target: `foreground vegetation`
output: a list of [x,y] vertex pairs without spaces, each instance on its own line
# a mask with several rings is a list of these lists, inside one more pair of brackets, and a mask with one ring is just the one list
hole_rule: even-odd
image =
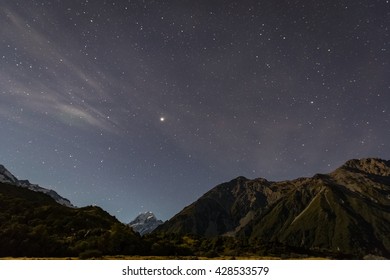
[[5,184],[0,184],[0,241],[0,257],[86,257],[102,255],[133,254],[138,254],[143,251],[141,238],[129,228],[121,223],[117,219],[98,207],[90,206],[82,208],[71,208],[60,205],[47,195],[31,191],[27,189]]

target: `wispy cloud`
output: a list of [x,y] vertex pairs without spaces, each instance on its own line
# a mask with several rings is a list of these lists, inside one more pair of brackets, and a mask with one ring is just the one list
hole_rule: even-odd
[[[28,65],[19,65],[17,60],[14,65],[4,65],[0,70],[0,77],[1,89],[0,94],[2,101],[0,106],[3,116],[10,120],[20,120],[20,111],[39,113],[43,113],[48,117],[64,123],[87,127],[114,132],[118,123],[111,117],[106,114],[104,104],[110,103],[110,95],[106,93],[104,85],[90,73],[98,73],[99,71],[84,70],[84,68],[91,68],[95,67],[86,58],[78,57],[73,59],[69,58],[62,52],[58,42],[52,42],[48,36],[33,27],[14,11],[4,8],[0,13],[6,24],[0,29],[4,39],[10,41],[10,48],[23,49],[23,54],[33,62],[29,70],[19,71],[18,67],[28,67]],[[31,120],[26,119],[23,124],[32,124]],[[13,108],[6,106],[7,101],[12,104]]]

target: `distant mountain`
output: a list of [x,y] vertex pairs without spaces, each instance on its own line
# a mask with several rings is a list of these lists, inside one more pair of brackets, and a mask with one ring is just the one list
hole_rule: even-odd
[[143,235],[150,233],[160,225],[164,222],[160,220],[157,220],[156,216],[151,212],[140,213],[132,222],[131,221],[128,225],[133,228],[133,230]]
[[62,205],[69,207],[74,207],[68,199],[64,198],[57,193],[53,190],[48,189],[40,187],[40,186],[35,184],[31,184],[28,180],[19,180],[10,172],[2,165],[0,165],[0,183],[6,183],[25,188],[29,189],[33,191],[44,193],[48,195],[53,198],[56,202]]
[[390,256],[390,161],[370,158],[359,160],[351,160],[330,174],[318,174],[310,178],[301,178],[294,180],[278,182],[272,182],[262,178],[251,180],[243,177],[239,177],[229,182],[218,185],[158,228],[158,232],[182,234],[193,234],[207,237],[220,236],[233,236],[246,239],[252,244],[274,244],[291,248],[299,248],[313,252],[327,252],[331,254],[341,253],[355,256],[360,258],[366,255]]

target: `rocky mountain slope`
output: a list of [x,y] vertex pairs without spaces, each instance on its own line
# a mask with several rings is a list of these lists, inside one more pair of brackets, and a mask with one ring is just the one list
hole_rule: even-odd
[[2,165],[0,165],[0,183],[4,183],[11,184],[16,186],[25,188],[29,189],[33,191],[44,193],[48,195],[53,198],[56,202],[62,205],[70,207],[74,207],[69,200],[61,196],[56,192],[53,190],[48,189],[40,187],[40,186],[35,184],[31,184],[28,180],[19,180],[10,172]]
[[271,182],[261,178],[252,180],[241,177],[215,187],[158,228],[159,232],[182,234],[192,234],[209,237],[216,236],[234,236],[245,239],[254,244],[276,244],[316,251],[334,253],[340,252],[360,257],[368,254],[384,256],[390,256],[390,161],[378,159],[349,160],[334,172],[327,174],[318,174],[310,178],[301,178],[294,180],[278,182]]

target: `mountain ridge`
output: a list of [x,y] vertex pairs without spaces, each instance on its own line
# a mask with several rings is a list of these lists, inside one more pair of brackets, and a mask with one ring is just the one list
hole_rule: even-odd
[[102,254],[142,254],[146,253],[159,255],[196,254],[203,256],[206,252],[212,256],[217,252],[238,252],[244,254],[249,252],[264,256],[274,253],[278,256],[298,253],[307,256],[318,256],[334,258],[390,258],[390,161],[374,158],[349,160],[338,168],[329,173],[276,182],[262,178],[250,179],[241,176],[216,186],[164,223],[158,226],[152,233],[141,237],[144,233],[134,234],[134,227],[140,226],[140,231],[148,228],[148,222],[157,220],[152,212],[141,213],[132,223],[133,229],[121,223],[102,209],[90,206],[81,208],[64,207],[50,197],[50,190],[32,184],[26,180],[19,180],[0,164],[0,223],[2,227],[0,235],[5,242],[0,248],[0,255],[28,256],[45,256],[74,255],[87,253]]
[[6,183],[17,186],[17,187],[21,187],[29,189],[33,191],[44,193],[48,195],[53,198],[56,202],[62,205],[69,207],[74,207],[74,205],[68,199],[61,196],[58,193],[51,189],[47,189],[40,186],[36,184],[32,184],[27,180],[20,180],[11,173],[5,166],[0,164],[0,183]]
[[78,257],[83,258],[100,257],[104,255],[131,254],[140,254],[144,249],[144,244],[138,234],[98,206],[88,206],[79,208],[69,207],[60,204],[44,193],[21,187],[17,187],[13,184],[0,182],[0,241],[0,257]]
[[325,174],[317,174],[312,177],[306,177],[277,182],[272,182],[262,178],[251,180],[240,176],[228,182],[220,184],[210,190],[193,203],[186,207],[171,219],[156,229],[157,232],[184,234],[191,234],[208,237],[219,236],[232,236],[248,239],[251,244],[278,244],[310,250],[331,252],[335,253],[341,252],[361,257],[368,254],[386,256],[390,256],[390,200],[390,162],[382,159],[369,158],[350,160],[332,172]]

